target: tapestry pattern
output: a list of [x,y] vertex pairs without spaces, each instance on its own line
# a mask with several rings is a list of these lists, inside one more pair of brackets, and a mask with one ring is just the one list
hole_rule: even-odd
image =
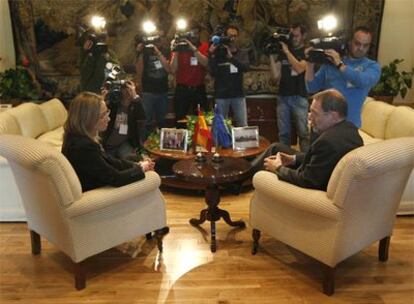
[[[177,17],[186,17],[201,27],[202,40],[208,40],[219,24],[236,24],[240,29],[240,47],[248,50],[251,62],[251,71],[245,74],[245,88],[247,94],[276,94],[277,86],[270,80],[268,58],[263,51],[263,39],[266,33],[271,32],[274,26],[286,26],[295,22],[304,22],[309,28],[308,38],[320,37],[316,21],[330,12],[338,17],[341,29],[348,32],[355,26],[366,25],[374,30],[374,41],[378,40],[384,0],[87,0],[39,0],[35,1],[25,0],[16,1],[10,0],[10,6],[16,40],[19,64],[25,62],[39,84],[44,88],[63,98],[70,98],[79,91],[79,77],[78,62],[79,48],[76,44],[76,35],[79,24],[84,23],[93,15],[98,14],[104,16],[108,21],[109,45],[117,55],[123,68],[134,77],[134,63],[135,59],[134,42],[143,20],[152,19],[165,34],[167,43],[173,38],[175,31],[174,23]],[[212,80],[208,76],[207,81],[208,92],[212,93]],[[173,75],[170,79],[171,91],[174,84]],[[373,48],[372,57],[376,58],[376,48]]]

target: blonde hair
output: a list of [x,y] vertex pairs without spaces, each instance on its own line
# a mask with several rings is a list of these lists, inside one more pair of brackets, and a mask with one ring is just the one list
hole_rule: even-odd
[[99,139],[96,128],[100,117],[100,112],[101,104],[103,100],[101,96],[97,94],[90,92],[82,92],[76,96],[73,100],[70,105],[67,119],[64,125],[64,140],[68,134],[73,134],[86,136],[99,143]]

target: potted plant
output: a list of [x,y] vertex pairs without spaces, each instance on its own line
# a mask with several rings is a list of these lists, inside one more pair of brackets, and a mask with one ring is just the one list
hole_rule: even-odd
[[32,79],[29,73],[23,66],[18,66],[14,69],[9,69],[1,73],[0,74],[0,100],[6,100],[11,101],[17,98],[19,102],[21,102],[26,99],[35,100],[39,100],[39,95],[36,89]]
[[411,72],[401,71],[401,73],[398,69],[399,64],[405,60],[402,59],[395,59],[387,65],[383,66],[381,70],[381,76],[379,81],[371,90],[370,95],[376,99],[385,101],[391,103],[394,97],[400,94],[403,99],[406,95],[408,90],[412,85],[412,79],[414,72],[413,68]]

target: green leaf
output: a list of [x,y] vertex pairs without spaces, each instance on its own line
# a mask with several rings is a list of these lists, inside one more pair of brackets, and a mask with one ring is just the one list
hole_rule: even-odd
[[39,97],[35,89],[30,75],[24,67],[18,66],[14,69],[9,69],[0,74],[0,86],[2,98],[6,99],[15,98],[23,98],[21,99],[29,98],[38,99]]
[[411,88],[412,84],[412,76],[413,76],[412,72],[407,72],[403,71],[402,73],[402,77],[405,84],[408,88]]
[[406,98],[405,97],[407,93],[407,88],[404,87],[404,89],[403,87],[400,91],[400,95],[401,93],[402,98]]
[[381,70],[381,74],[379,82],[371,89],[371,94],[377,95],[381,95],[396,96],[400,93],[403,98],[406,94],[409,87],[410,89],[412,85],[412,80],[414,69],[410,72],[404,72],[406,71],[398,72],[398,65],[405,60],[402,59],[395,59],[388,64],[382,67]]

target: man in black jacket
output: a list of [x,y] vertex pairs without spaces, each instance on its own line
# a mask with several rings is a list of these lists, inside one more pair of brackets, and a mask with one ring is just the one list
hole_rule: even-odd
[[309,149],[309,134],[307,118],[309,106],[304,78],[306,66],[304,48],[307,29],[304,25],[298,23],[292,25],[290,31],[290,45],[280,42],[281,50],[279,54],[269,54],[271,74],[275,81],[279,83],[279,88],[277,102],[277,122],[280,142],[290,146],[291,132],[291,125],[294,120],[299,140],[300,151],[305,152]]
[[336,165],[343,156],[352,150],[363,145],[363,142],[355,125],[350,122],[346,121],[347,113],[347,104],[345,99],[341,93],[333,89],[320,92],[313,96],[313,101],[310,110],[309,119],[312,127],[317,136],[311,145],[307,153],[295,153],[293,149],[281,144],[274,144],[264,153],[253,161],[252,165],[259,170],[261,162],[264,158],[264,168],[269,171],[273,172],[277,175],[279,179],[296,185],[302,187],[322,190],[326,190],[331,175]]
[[[105,67],[108,62],[115,64],[119,63],[115,52],[110,49],[100,48],[96,46],[96,43],[89,39],[86,39],[82,46],[80,50],[79,66],[80,72],[80,87],[81,91],[88,91],[93,92],[99,94],[103,85],[105,81]],[[105,40],[106,42],[106,35]]]
[[[145,112],[145,127],[141,132],[144,142],[153,130],[153,118],[156,122],[156,127],[160,129],[165,127],[165,119],[168,109],[168,74],[170,71],[170,67],[168,59],[168,51],[160,41],[156,41],[152,46],[145,46],[144,43],[139,43],[136,48],[137,52],[136,65],[136,83],[139,93],[142,97],[142,105]],[[163,37],[162,33],[159,34]]]
[[230,108],[232,109],[234,120],[233,125],[239,127],[248,126],[247,117],[246,102],[243,87],[243,75],[249,68],[249,59],[246,50],[242,50],[237,47],[236,42],[240,31],[237,27],[230,25],[225,29],[225,36],[232,41],[229,44],[223,43],[216,44],[214,43],[210,46],[208,64],[211,76],[215,78],[214,84],[215,100],[220,113],[227,118]]

